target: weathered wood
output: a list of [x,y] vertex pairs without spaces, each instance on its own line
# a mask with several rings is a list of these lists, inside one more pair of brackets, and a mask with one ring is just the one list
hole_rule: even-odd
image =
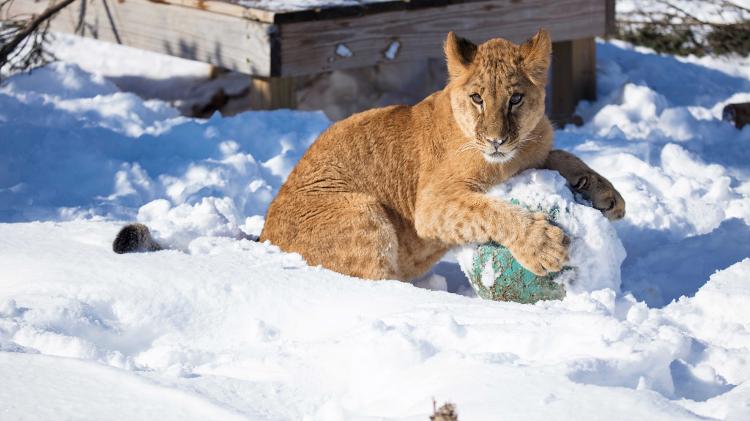
[[[446,6],[370,14],[365,16],[279,24],[280,59],[279,76],[290,76],[319,73],[339,69],[362,67],[394,61],[415,60],[442,56],[442,43],[446,33],[452,30],[476,42],[482,42],[491,38],[504,37],[517,42],[525,40],[542,27],[548,30],[554,40],[568,40],[591,37],[605,34],[605,3],[600,0],[561,0],[553,2],[545,0],[495,0],[491,1],[460,3]],[[386,52],[396,47],[397,53],[389,58]]]
[[287,78],[273,77],[269,78],[253,77],[251,82],[250,91],[250,101],[252,109],[260,109],[267,110],[283,108],[291,109],[296,108],[296,92],[293,78]]
[[314,3],[301,3],[293,4],[281,2],[275,3],[266,3],[259,5],[241,0],[157,0],[165,3],[176,4],[199,8],[242,17],[250,17],[267,23],[284,23],[341,18],[346,17],[361,17],[365,15],[402,10],[416,10],[433,7],[476,2],[482,2],[488,0],[392,0],[388,1],[364,2],[353,4],[337,4],[321,6],[314,6]]
[[[596,97],[594,36],[604,35],[613,22],[614,0],[396,0],[362,5],[282,11],[246,7],[235,0],[120,0],[109,2],[117,32],[125,45],[205,62],[253,75],[254,104],[260,108],[294,107],[294,98],[292,77],[317,74],[333,70],[372,66],[383,63],[442,57],[442,43],[446,33],[452,30],[479,43],[499,36],[520,43],[543,26],[555,39],[550,114],[555,118],[569,118],[580,98],[592,100]],[[86,21],[87,35],[107,41],[117,41],[101,2],[89,2]],[[53,21],[53,31],[73,32],[77,18],[78,8],[72,7],[61,12]],[[44,0],[17,0],[12,3],[11,13],[40,13],[48,3]]]
[[596,100],[596,47],[594,37],[576,40],[557,42],[553,43],[553,49],[551,94],[549,115],[554,121],[565,122],[569,120],[575,110],[576,104],[581,100]]
[[[477,42],[500,36],[516,41],[523,41],[541,27],[548,29],[555,41],[583,38],[604,34],[606,22],[606,2],[599,0],[561,0],[553,2],[543,0],[397,0],[360,6],[351,6],[280,13],[245,7],[228,0],[126,0],[109,2],[117,31],[125,45],[201,61],[257,76],[268,77],[283,77],[314,74],[340,69],[372,66],[381,63],[415,60],[442,56],[442,42],[447,32],[453,30]],[[87,35],[109,41],[116,41],[101,2],[90,2],[86,25],[92,31]],[[72,33],[77,15],[77,7],[65,9],[53,22],[53,30]],[[15,0],[11,12],[38,12],[46,5],[45,1]],[[317,20],[299,21],[302,17]]]
[[[202,61],[241,72],[262,76],[270,76],[272,72],[272,50],[275,27],[271,24],[185,7],[145,0],[108,1],[117,32],[125,45],[194,60]],[[101,1],[87,3],[86,30],[85,35],[106,41],[117,42]],[[74,5],[62,11],[52,20],[52,30],[73,33],[77,22],[78,8]],[[15,0],[9,10],[11,14],[28,13],[39,13],[47,6],[47,1],[25,0]]]
[[616,15],[615,17],[616,9],[616,4],[615,0],[605,0],[606,4],[606,35],[613,35],[617,32],[616,21]]
[[159,0],[163,3],[177,5],[236,17],[249,19],[267,23],[274,23],[275,13],[271,11],[243,6],[236,2],[225,0]]

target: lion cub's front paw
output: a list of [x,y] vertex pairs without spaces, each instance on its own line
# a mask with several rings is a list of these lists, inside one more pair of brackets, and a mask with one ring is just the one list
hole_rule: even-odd
[[561,270],[568,257],[569,240],[561,229],[549,223],[546,214],[539,212],[530,215],[525,227],[521,231],[515,242],[508,247],[517,261],[527,269],[537,275],[542,276],[550,272],[557,272]]
[[600,211],[610,220],[617,220],[623,218],[625,214],[625,202],[620,194],[609,181],[593,172],[579,176],[571,187],[585,199],[591,201],[593,207]]

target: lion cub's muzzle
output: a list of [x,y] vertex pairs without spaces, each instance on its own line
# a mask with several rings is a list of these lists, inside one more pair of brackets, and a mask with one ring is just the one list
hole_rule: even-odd
[[508,137],[503,138],[491,139],[485,139],[485,144],[484,153],[486,160],[492,163],[501,163],[509,161],[515,155],[516,149],[515,144],[510,142]]

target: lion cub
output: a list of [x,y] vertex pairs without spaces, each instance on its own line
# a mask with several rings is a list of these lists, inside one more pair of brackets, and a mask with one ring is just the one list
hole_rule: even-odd
[[450,79],[446,87],[413,106],[393,106],[362,112],[337,123],[325,130],[297,164],[269,208],[260,241],[268,240],[285,251],[300,253],[308,263],[362,278],[411,280],[427,271],[449,249],[460,244],[494,240],[507,247],[521,264],[536,274],[559,270],[566,261],[568,243],[562,230],[548,223],[543,213],[532,213],[511,204],[485,196],[486,189],[528,168],[548,168],[560,171],[572,185],[590,198],[595,206],[613,220],[624,216],[624,202],[611,184],[573,156],[560,150],[550,155],[554,133],[544,113],[545,87],[552,48],[548,34],[542,30],[521,46],[502,39],[493,39],[478,46],[449,32],[444,47]]

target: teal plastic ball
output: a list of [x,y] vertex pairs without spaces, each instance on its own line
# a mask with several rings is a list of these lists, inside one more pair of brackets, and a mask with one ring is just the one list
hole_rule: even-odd
[[565,289],[562,284],[555,282],[555,278],[562,272],[551,273],[544,276],[539,276],[524,268],[521,264],[517,262],[508,249],[496,243],[486,243],[478,246],[468,276],[470,282],[477,295],[485,299],[501,301],[512,301],[522,303],[534,303],[540,300],[562,299],[565,295]]
[[[562,299],[566,293],[564,284],[556,281],[560,275],[571,270],[571,267],[565,267],[559,272],[552,273],[542,276],[537,275],[523,267],[513,256],[509,249],[497,243],[491,242],[476,246],[470,266],[462,268],[466,274],[472,287],[478,296],[484,299],[500,301],[511,301],[521,303],[534,303],[541,300],[547,300]],[[552,223],[556,219],[560,210],[556,207],[547,211]]]

